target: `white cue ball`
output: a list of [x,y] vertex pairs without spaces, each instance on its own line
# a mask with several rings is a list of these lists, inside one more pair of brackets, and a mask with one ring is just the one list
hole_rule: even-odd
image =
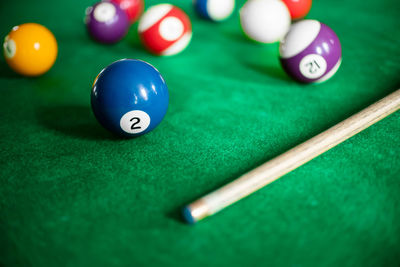
[[286,35],[290,28],[291,20],[290,12],[282,0],[248,0],[240,11],[240,20],[243,31],[250,39],[263,43],[272,43],[280,41]]

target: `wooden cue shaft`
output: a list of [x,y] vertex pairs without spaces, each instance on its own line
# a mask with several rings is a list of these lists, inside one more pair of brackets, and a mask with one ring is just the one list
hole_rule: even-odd
[[400,107],[400,88],[398,90],[354,115],[307,141],[295,147],[281,155],[267,162],[217,190],[208,194],[186,206],[184,210],[184,216],[188,222],[193,223],[213,214],[258,190],[330,149],[398,110]]

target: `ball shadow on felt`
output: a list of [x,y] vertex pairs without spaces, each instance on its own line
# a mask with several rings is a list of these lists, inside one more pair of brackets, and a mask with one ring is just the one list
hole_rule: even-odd
[[[246,44],[254,42],[247,37],[246,36],[243,32],[235,31],[236,32],[228,31],[227,31],[223,33],[227,38],[231,39],[233,42],[247,45]],[[239,26],[240,28],[240,25]]]
[[287,74],[280,68],[279,67],[265,64],[252,62],[243,62],[244,65],[249,68],[261,74],[266,75],[272,78],[278,79],[284,81],[291,81],[291,80]]
[[254,44],[260,46],[255,48],[251,54],[247,54],[246,57],[241,57],[242,64],[259,73],[281,81],[292,81],[288,75],[285,72],[280,64],[278,44]]
[[131,26],[125,38],[128,42],[130,46],[138,50],[139,51],[146,52],[146,50],[143,46],[140,39],[138,29],[138,22],[137,22]]
[[39,108],[36,113],[38,122],[46,128],[74,138],[92,140],[118,140],[116,136],[113,135],[100,126],[100,125],[96,120],[90,108],[86,106],[72,105],[61,105],[59,106],[48,106]]
[[232,52],[234,55],[243,66],[248,68],[258,73],[278,80],[285,81],[292,81],[290,77],[285,73],[280,63],[279,56],[279,43],[267,44],[259,43],[250,39],[246,37],[244,33],[236,32],[226,32],[225,35],[233,41],[237,43],[241,42],[241,46],[232,46]]
[[5,60],[1,60],[0,63],[0,78],[6,78],[13,79],[20,78],[18,79],[25,77],[13,71],[7,64]]

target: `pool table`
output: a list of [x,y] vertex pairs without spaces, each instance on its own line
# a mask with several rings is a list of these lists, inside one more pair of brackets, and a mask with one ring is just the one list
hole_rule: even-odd
[[[193,23],[193,38],[189,47],[179,55],[168,57],[153,56],[142,47],[137,36],[137,24],[133,25],[125,38],[117,44],[105,45],[94,42],[87,34],[83,21],[85,8],[94,2],[87,0],[52,1],[48,0],[0,1],[0,33],[4,37],[15,24],[36,22],[47,26],[57,38],[60,53],[54,66],[46,75],[35,78],[22,77],[11,71],[1,56],[0,66],[0,266],[364,266],[400,266],[400,112],[395,113],[268,186],[217,214],[194,225],[187,225],[180,215],[183,206],[323,131],[399,88],[400,84],[400,4],[395,0],[369,1],[315,0],[307,18],[317,19],[331,27],[342,41],[343,63],[334,77],[321,84],[298,84],[285,74],[279,63],[278,44],[262,45],[246,39],[240,29],[239,10],[245,0],[239,0],[234,15],[222,24],[203,20],[194,13],[191,1],[170,0],[188,13]],[[149,62],[161,72],[169,88],[170,100],[167,115],[157,128],[144,136],[132,139],[121,139],[104,130],[95,119],[90,106],[90,94],[92,83],[101,69],[120,58],[136,58]],[[147,0],[146,8],[160,1]]]

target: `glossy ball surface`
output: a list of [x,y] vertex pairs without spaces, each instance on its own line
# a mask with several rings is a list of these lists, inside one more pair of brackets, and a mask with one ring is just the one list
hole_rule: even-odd
[[142,0],[110,0],[116,4],[126,13],[131,24],[137,21],[143,12],[144,8],[144,1]]
[[291,18],[294,20],[296,20],[304,18],[309,12],[311,8],[312,4],[312,0],[282,0],[286,5],[288,8],[290,12]]
[[163,119],[167,111],[169,99],[169,95],[167,86],[162,76],[152,65],[140,60],[124,59],[113,63],[101,71],[95,80],[93,86],[91,93],[91,104],[93,112],[96,118],[101,125],[108,130],[117,135],[127,137],[135,137],[149,132],[155,128]]
[[234,10],[235,6],[235,0],[194,0],[193,4],[197,13],[202,17],[209,20],[214,21],[222,21],[226,19],[231,16]]
[[244,5],[240,11],[240,20],[243,31],[248,38],[261,43],[273,43],[281,40],[289,30],[291,22],[291,19],[289,11],[285,4],[280,0],[248,0]]
[[57,41],[51,31],[39,24],[33,23],[28,23],[13,27],[10,33],[5,37],[3,45],[3,51],[7,64],[16,72],[22,75],[29,76],[38,76],[44,74],[52,67],[56,60],[58,51]]
[[286,72],[297,81],[305,83],[320,82],[326,81],[336,73],[340,66],[342,58],[342,54],[341,45],[339,39],[333,30],[326,25],[315,20],[304,20],[293,24],[290,31],[280,45],[280,60],[283,67]]
[[152,53],[156,55],[163,55],[168,56],[177,54],[184,50],[190,43],[192,35],[192,29],[190,20],[184,11],[177,7],[169,4],[160,4],[151,7],[144,13],[139,21],[138,31],[141,40],[145,48]]
[[122,39],[126,34],[129,28],[130,24],[128,18],[126,14],[117,4],[110,2],[104,1],[106,2],[100,2],[86,9],[86,16],[85,21],[88,31],[92,38],[99,42],[104,43],[115,43]]

